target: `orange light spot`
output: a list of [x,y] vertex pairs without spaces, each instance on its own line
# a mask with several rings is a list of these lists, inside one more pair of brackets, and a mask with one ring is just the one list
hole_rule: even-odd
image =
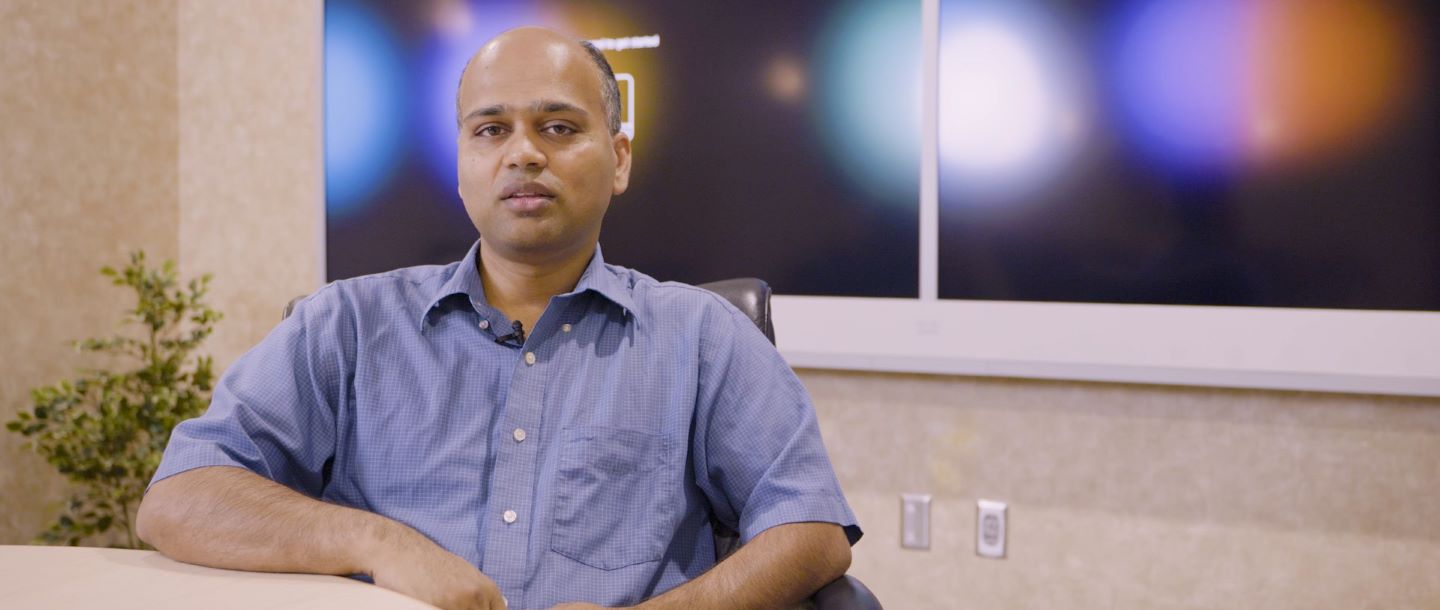
[[1257,161],[1283,163],[1328,157],[1352,150],[1376,134],[1408,95],[1414,77],[1413,37],[1392,5],[1384,0],[1261,0],[1255,38],[1254,91],[1250,139]]

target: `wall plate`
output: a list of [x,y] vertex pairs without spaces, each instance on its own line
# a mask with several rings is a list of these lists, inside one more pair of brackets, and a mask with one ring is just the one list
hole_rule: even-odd
[[901,494],[901,544],[902,548],[926,550],[930,549],[930,508],[932,496],[926,494]]
[[1008,521],[1007,517],[1008,507],[1004,502],[981,499],[977,501],[976,540],[976,554],[982,557],[1000,559],[1006,557],[1006,550]]

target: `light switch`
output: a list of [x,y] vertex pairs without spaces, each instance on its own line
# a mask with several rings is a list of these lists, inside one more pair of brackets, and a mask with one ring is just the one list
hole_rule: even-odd
[[1000,559],[1006,557],[1007,519],[1007,505],[1003,502],[981,499],[977,501],[976,542],[976,553],[983,557]]
[[902,494],[901,500],[902,505],[901,542],[902,548],[906,548],[926,550],[930,549],[930,514],[931,496],[927,494]]

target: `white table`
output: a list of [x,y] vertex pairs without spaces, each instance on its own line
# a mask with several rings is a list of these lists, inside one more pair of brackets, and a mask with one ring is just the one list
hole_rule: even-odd
[[0,546],[0,608],[7,610],[133,610],[209,609],[262,610],[267,609],[348,610],[433,610],[432,606],[379,587],[337,576],[257,573],[207,568],[173,561],[155,552],[79,547]]

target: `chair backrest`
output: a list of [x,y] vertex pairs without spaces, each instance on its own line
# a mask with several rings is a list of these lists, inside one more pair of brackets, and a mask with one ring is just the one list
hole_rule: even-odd
[[751,319],[773,345],[775,340],[771,309],[771,289],[766,282],[757,278],[737,278],[701,284],[696,287],[711,291],[723,297]]
[[286,305],[282,313],[282,320],[287,319],[293,312],[295,306],[309,295],[300,295],[290,300]]

